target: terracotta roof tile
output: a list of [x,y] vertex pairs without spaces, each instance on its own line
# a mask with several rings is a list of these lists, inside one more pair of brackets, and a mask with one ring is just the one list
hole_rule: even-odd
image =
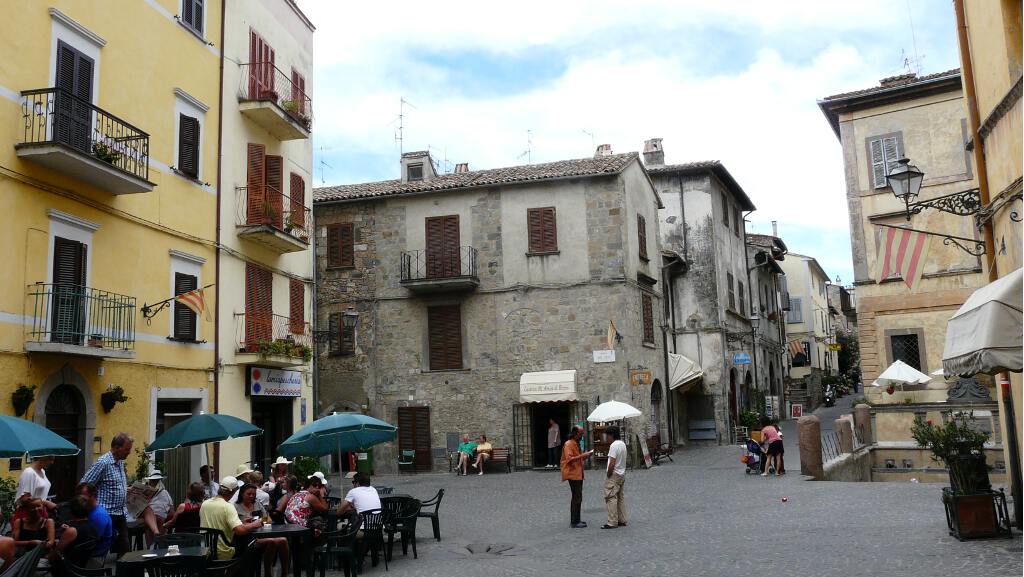
[[911,74],[906,74],[889,77],[881,80],[879,86],[832,95],[822,99],[822,102],[843,99],[851,97],[868,95],[874,93],[912,85],[949,76],[956,76],[960,74],[960,69],[958,68],[919,77]]

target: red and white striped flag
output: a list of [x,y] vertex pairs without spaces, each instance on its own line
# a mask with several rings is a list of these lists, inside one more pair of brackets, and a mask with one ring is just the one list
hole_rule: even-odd
[[805,352],[803,345],[799,340],[795,340],[788,343],[788,347],[791,358],[795,359],[797,355],[802,354]]
[[912,292],[918,287],[925,263],[930,242],[930,235],[918,232],[899,228],[885,227],[880,233],[878,246],[876,268],[876,278],[878,283],[898,274]]
[[175,297],[175,300],[183,304],[193,311],[198,317],[200,316],[209,322],[213,322],[208,308],[206,304],[204,290],[202,287],[194,290],[183,293]]

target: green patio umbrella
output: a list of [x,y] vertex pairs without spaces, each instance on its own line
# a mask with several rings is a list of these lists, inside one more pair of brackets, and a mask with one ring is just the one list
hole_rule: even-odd
[[305,456],[318,457],[334,453],[363,451],[377,444],[393,440],[396,434],[397,427],[375,418],[358,413],[334,413],[319,419],[300,429],[280,445],[279,452],[286,457]]
[[233,416],[218,414],[200,414],[189,418],[169,428],[149,445],[145,448],[146,452],[171,449],[221,441],[229,439],[261,435],[263,430],[248,422]]
[[31,421],[15,417],[0,415],[0,458],[20,458],[27,455],[31,457],[44,456],[73,456],[79,453],[80,449],[59,435]]

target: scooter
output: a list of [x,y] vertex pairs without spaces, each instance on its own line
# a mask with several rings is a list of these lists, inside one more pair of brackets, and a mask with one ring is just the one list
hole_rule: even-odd
[[834,406],[836,398],[836,392],[835,385],[830,384],[825,387],[823,403],[826,407],[830,407]]

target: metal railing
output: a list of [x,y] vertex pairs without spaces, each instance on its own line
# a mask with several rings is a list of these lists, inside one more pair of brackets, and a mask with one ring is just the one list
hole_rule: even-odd
[[28,286],[28,295],[32,303],[32,324],[28,340],[35,342],[49,342],[81,346],[127,350],[134,349],[135,332],[136,298],[87,287],[71,285],[38,283]]
[[403,251],[401,255],[401,281],[415,281],[435,279],[470,278],[477,278],[477,250],[471,246],[461,246],[449,249],[431,250]]
[[241,226],[255,226],[266,225],[308,243],[312,232],[312,218],[311,209],[305,206],[301,201],[295,200],[269,185],[241,187],[236,188],[236,225]]
[[240,65],[241,71],[237,95],[239,101],[252,101],[273,102],[287,114],[304,126],[307,131],[311,129],[313,116],[311,100],[308,94],[286,74],[275,66],[273,62],[254,62]]
[[303,347],[310,349],[313,343],[311,327],[308,322],[293,320],[289,317],[270,313],[236,313],[236,321],[238,350],[248,352],[263,352],[278,351],[282,354],[295,357],[301,356],[300,351],[294,349]]
[[127,122],[87,101],[59,88],[41,89],[22,91],[24,130],[23,144],[61,144],[97,159],[133,176],[148,180],[149,160],[149,135]]
[[842,453],[837,435],[836,435],[835,431],[823,431],[821,434],[822,462],[826,463],[833,459],[838,458]]

